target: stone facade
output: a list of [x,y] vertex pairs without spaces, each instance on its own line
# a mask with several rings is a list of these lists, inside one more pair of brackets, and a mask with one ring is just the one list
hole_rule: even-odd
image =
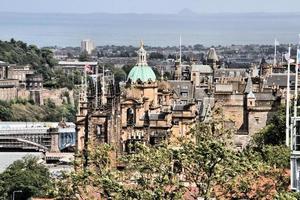
[[80,104],[77,117],[77,146],[78,150],[82,150],[87,147],[87,143],[94,145],[98,143],[107,143],[112,144],[115,148],[116,152],[115,156],[126,153],[135,153],[135,143],[139,142],[150,145],[155,145],[165,140],[174,141],[179,137],[186,137],[190,129],[194,125],[198,115],[197,105],[193,101],[189,102],[181,103],[171,86],[167,81],[159,81],[148,72],[153,70],[147,64],[145,51],[142,46],[138,52],[139,56],[136,68],[131,72],[126,85],[120,94],[117,89],[117,85],[112,82],[108,85],[110,92],[106,95],[107,103],[101,105],[97,108],[93,108],[95,98],[93,93],[89,95],[93,98],[88,98],[87,94],[83,91],[80,96]]
[[[237,134],[234,139],[234,144],[242,148],[246,146],[251,136],[265,126],[278,109],[282,96],[277,87],[269,86],[265,81],[268,76],[268,72],[264,71],[262,77],[250,77],[255,74],[243,69],[223,69],[218,64],[219,60],[214,49],[210,49],[208,54],[206,64],[180,65],[179,60],[175,63],[173,76],[175,80],[166,81],[162,80],[158,81],[153,75],[151,67],[147,66],[146,53],[141,45],[137,63],[129,74],[127,82],[121,91],[117,91],[118,86],[112,81],[105,84],[104,91],[111,91],[102,96],[108,101],[102,101],[99,107],[93,107],[95,99],[95,93],[86,93],[87,88],[83,87],[77,118],[77,146],[78,150],[83,150],[87,144],[108,143],[114,145],[116,150],[115,156],[125,153],[135,153],[134,144],[138,142],[150,145],[155,145],[165,140],[175,142],[178,137],[188,137],[189,130],[199,121],[205,122],[209,120],[214,107],[221,107],[227,124],[235,129]],[[267,64],[261,70],[268,70]]]

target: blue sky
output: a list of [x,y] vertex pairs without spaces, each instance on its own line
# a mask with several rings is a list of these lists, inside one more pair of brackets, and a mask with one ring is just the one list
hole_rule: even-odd
[[8,12],[51,13],[99,13],[103,12],[114,13],[177,13],[184,8],[188,8],[198,13],[247,12],[300,12],[300,0],[0,0],[0,12]]

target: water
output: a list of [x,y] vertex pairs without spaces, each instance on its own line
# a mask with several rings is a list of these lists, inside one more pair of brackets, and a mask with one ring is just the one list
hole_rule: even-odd
[[114,44],[117,45],[138,45],[141,38],[146,44],[154,46],[169,46],[178,45],[179,36],[181,33],[183,44],[190,44],[219,45],[244,44],[273,44],[275,37],[282,43],[297,42],[300,31],[300,14],[265,14],[261,13],[245,14],[232,14],[186,15],[149,15],[127,14],[120,15],[106,14],[28,14],[0,13],[0,40],[8,40],[12,37],[16,39],[35,44],[39,46],[79,46],[82,39],[89,38],[95,41],[96,45]]
[[15,161],[21,159],[25,156],[27,155],[42,156],[42,153],[36,152],[0,152],[0,173],[4,171],[7,167]]

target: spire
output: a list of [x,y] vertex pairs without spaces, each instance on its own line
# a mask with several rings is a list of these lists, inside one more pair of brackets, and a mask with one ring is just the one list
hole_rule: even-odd
[[251,76],[248,74],[248,78],[246,87],[245,92],[246,95],[247,93],[247,98],[250,99],[256,99],[256,98],[253,92],[253,85]]
[[248,93],[252,92],[253,88],[253,85],[252,80],[250,74],[248,74],[248,79],[246,85],[245,92],[243,93],[250,94]]

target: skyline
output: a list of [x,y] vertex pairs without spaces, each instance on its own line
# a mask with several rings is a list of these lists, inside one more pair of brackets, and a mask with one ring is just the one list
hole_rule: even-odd
[[289,0],[289,4],[283,1],[277,0],[266,0],[262,1],[258,0],[247,1],[233,0],[229,0],[225,1],[221,0],[216,0],[212,2],[208,2],[203,0],[187,0],[183,3],[179,0],[170,1],[170,0],[163,1],[155,0],[150,1],[132,0],[88,0],[84,1],[78,0],[66,0],[62,1],[58,0],[46,0],[42,1],[38,0],[29,0],[25,1],[15,0],[0,0],[1,4],[0,12],[31,13],[87,13],[113,13],[120,14],[118,13],[159,14],[175,14],[180,12],[185,9],[191,10],[193,12],[198,14],[217,13],[249,13],[262,12],[266,13],[273,12],[300,12],[300,2],[297,0]]

